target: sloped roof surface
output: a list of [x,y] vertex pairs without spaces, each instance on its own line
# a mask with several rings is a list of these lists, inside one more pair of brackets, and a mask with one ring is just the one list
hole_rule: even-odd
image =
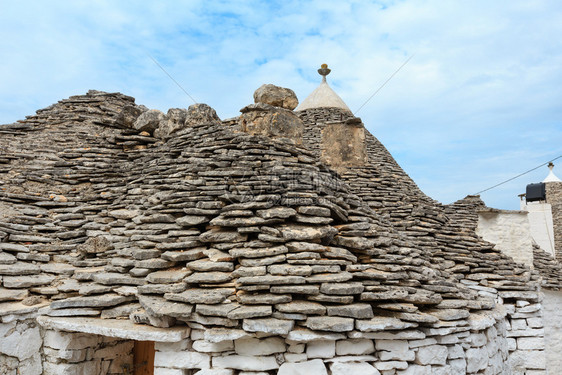
[[307,98],[296,108],[297,111],[301,111],[314,108],[338,108],[342,109],[351,113],[351,111],[345,103],[334,90],[330,87],[328,83],[324,80]]
[[43,312],[52,316],[91,316],[105,318],[129,318],[136,322],[163,327],[185,322],[253,330],[257,319],[274,319],[285,334],[295,327],[338,332],[409,328],[418,326],[443,327],[464,322],[470,310],[491,309],[495,302],[479,294],[469,286],[488,285],[499,289],[530,288],[531,273],[474,236],[472,229],[455,217],[457,211],[441,206],[421,193],[374,136],[368,135],[369,163],[340,176],[318,161],[318,122],[325,117],[343,120],[351,116],[348,111],[311,109],[300,113],[306,125],[303,147],[286,140],[250,135],[239,131],[236,124],[227,125],[204,123],[194,124],[166,141],[124,127],[120,110],[135,103],[132,98],[119,94],[91,92],[62,101],[17,124],[0,127],[0,275],[0,311],[46,302],[50,305]]

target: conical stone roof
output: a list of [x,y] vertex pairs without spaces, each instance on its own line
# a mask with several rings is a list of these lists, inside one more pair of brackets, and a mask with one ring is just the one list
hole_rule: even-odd
[[[336,332],[362,332],[423,326],[437,328],[466,323],[469,311],[492,308],[494,303],[456,281],[455,260],[449,263],[433,262],[419,240],[414,241],[396,223],[370,208],[372,200],[366,202],[347,182],[318,160],[313,147],[299,146],[288,140],[245,134],[238,126],[202,121],[194,123],[165,141],[123,126],[120,109],[134,105],[133,99],[119,94],[93,93],[64,100],[17,125],[3,127],[0,209],[2,300],[13,309],[45,306],[44,315],[74,317],[129,318],[136,322],[162,327],[180,324],[228,327],[255,332],[264,318],[284,335],[303,329]],[[384,191],[379,181],[371,191]]]

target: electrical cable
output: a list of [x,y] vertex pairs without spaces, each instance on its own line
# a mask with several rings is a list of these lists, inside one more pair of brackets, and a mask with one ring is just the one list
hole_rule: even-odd
[[155,58],[154,58],[148,53],[146,53],[149,58],[169,77],[196,105],[197,103],[193,97],[173,78],[158,62]]
[[368,98],[353,114],[354,116],[383,88],[400,70],[413,58],[415,54],[412,54],[392,75]]
[[480,191],[472,195],[478,195],[482,193],[490,190],[494,188],[499,186],[516,179],[522,176],[548,164],[560,158],[562,158],[562,155],[559,156],[549,161],[529,170],[509,179],[499,183],[493,186],[486,189]]

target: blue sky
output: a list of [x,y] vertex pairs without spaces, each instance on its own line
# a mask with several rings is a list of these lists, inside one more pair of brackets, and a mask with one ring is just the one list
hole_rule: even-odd
[[[150,60],[150,54],[199,102],[210,104],[222,118],[235,117],[240,109],[253,101],[253,91],[265,82],[293,89],[301,101],[321,82],[316,70],[321,63],[328,63],[333,72],[327,79],[352,110],[356,110],[412,53],[414,57],[357,115],[427,194],[446,204],[481,190],[562,155],[562,2],[555,0],[427,1],[143,1],[0,1],[0,123],[11,123],[68,96],[86,93],[90,89],[117,91],[136,97],[137,103],[165,111],[169,108],[190,106],[190,99]],[[518,209],[518,194],[523,192],[527,183],[541,181],[549,172],[545,167],[481,195],[490,207]],[[562,179],[562,158],[554,170]]]

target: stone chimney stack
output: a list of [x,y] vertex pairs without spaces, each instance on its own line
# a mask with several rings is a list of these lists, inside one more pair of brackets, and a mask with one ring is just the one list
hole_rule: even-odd
[[322,77],[321,84],[298,106],[297,111],[309,113],[317,120],[317,130],[320,134],[320,152],[321,160],[340,173],[344,172],[349,168],[363,166],[367,159],[365,140],[365,129],[360,118],[356,118],[345,103],[333,90],[329,85],[326,78],[331,71],[326,63],[322,65],[318,72]]
[[553,170],[554,164],[551,162],[549,166],[550,171],[548,176],[543,182],[546,186],[546,202],[551,205],[553,224],[553,233],[556,258],[560,261],[562,261],[562,181],[554,174]]
[[342,174],[349,168],[363,166],[367,159],[367,155],[365,141],[365,129],[360,118],[353,117],[345,121],[335,122],[327,122],[321,132],[321,160]]
[[254,92],[254,98],[255,104],[248,105],[240,110],[242,114],[239,119],[240,130],[252,134],[289,139],[298,144],[302,144],[304,126],[302,120],[292,111],[298,104],[298,100],[295,93],[291,89],[279,87],[271,84],[264,84]]

